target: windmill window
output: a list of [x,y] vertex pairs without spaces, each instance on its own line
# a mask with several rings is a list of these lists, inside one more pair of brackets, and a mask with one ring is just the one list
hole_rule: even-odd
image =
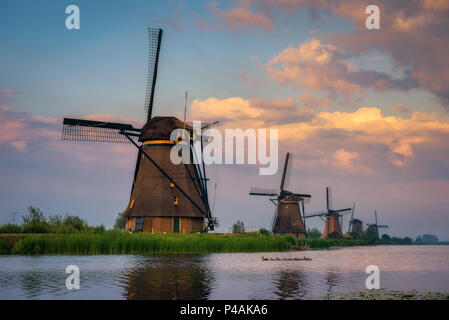
[[137,217],[136,220],[135,228],[135,232],[141,232],[143,231],[144,221],[144,217]]
[[170,183],[170,187],[173,188],[174,188],[174,184],[172,183]]
[[174,205],[178,205],[178,198],[176,195],[174,198]]

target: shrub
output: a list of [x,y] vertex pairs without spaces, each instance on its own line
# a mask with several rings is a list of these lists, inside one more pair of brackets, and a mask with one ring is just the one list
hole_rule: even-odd
[[13,224],[7,224],[0,226],[0,233],[7,233],[11,234],[20,233],[22,232],[22,228],[20,226]]

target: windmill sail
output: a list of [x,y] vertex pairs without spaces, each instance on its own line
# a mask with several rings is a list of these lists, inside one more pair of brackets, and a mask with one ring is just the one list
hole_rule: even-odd
[[148,28],[149,40],[149,57],[148,68],[147,81],[145,101],[145,110],[147,114],[147,121],[151,120],[153,107],[155,87],[157,78],[158,66],[160,50],[162,35],[162,29]]
[[64,118],[63,123],[62,140],[83,141],[101,142],[130,143],[130,141],[121,133],[122,131],[127,132],[129,136],[136,138],[139,137],[141,130],[135,128],[130,124],[95,121],[79,119]]

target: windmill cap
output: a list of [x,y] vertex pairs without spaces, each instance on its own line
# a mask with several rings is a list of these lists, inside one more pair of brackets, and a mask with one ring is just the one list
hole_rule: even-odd
[[184,129],[190,131],[194,129],[189,125],[180,120],[175,117],[154,117],[148,121],[142,129],[142,132],[139,141],[143,142],[150,140],[170,140],[170,136],[173,130],[178,129]]

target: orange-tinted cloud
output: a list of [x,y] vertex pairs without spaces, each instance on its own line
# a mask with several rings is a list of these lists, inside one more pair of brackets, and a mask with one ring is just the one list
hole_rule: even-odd
[[380,109],[375,107],[363,107],[351,112],[320,112],[295,106],[294,101],[286,99],[272,101],[248,100],[241,98],[232,98],[220,100],[215,98],[211,98],[201,101],[195,100],[190,108],[193,119],[220,120],[225,127],[240,128],[278,128],[280,144],[287,145],[291,148],[308,154],[307,158],[311,159],[309,163],[335,162],[348,168],[356,159],[360,164],[359,169],[370,167],[369,163],[374,159],[378,159],[387,166],[403,167],[415,159],[416,148],[429,148],[435,150],[449,150],[449,143],[441,137],[449,138],[449,118],[440,118],[435,115],[418,112],[414,112],[410,118],[406,119],[400,117],[384,115]]
[[305,89],[326,92],[336,97],[340,96],[344,97],[346,101],[352,94],[361,93],[366,89],[373,89],[378,91],[396,89],[407,90],[417,86],[406,74],[403,79],[394,79],[388,74],[375,71],[359,71],[351,64],[345,61],[352,55],[341,51],[334,46],[326,43],[318,39],[312,39],[302,44],[298,48],[290,47],[285,49],[275,56],[265,64],[263,68],[266,74],[276,82],[282,85],[288,85],[295,89]]
[[223,19],[231,30],[235,32],[249,30],[254,27],[258,27],[262,28],[266,30],[273,30],[273,24],[267,17],[260,13],[254,13],[250,11],[245,7],[236,7],[226,11],[220,9],[213,3],[209,3],[208,5],[217,19]]

